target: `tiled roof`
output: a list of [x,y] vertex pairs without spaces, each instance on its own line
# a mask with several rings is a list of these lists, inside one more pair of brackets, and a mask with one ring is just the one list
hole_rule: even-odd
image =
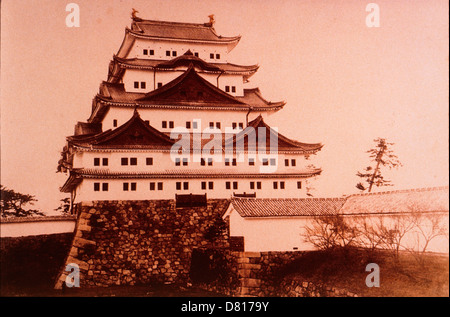
[[449,186],[441,187],[426,188],[383,192],[377,193],[352,195],[346,198],[316,198],[278,199],[264,198],[260,199],[256,198],[233,198],[230,205],[238,212],[241,217],[282,217],[305,216],[320,216],[333,215],[338,213],[343,215],[384,214],[392,214],[418,212],[449,212]]
[[76,216],[74,215],[62,215],[60,216],[41,216],[19,217],[0,217],[0,222],[5,223],[14,223],[33,222],[43,222],[64,221],[76,221]]
[[208,24],[171,22],[139,19],[134,19],[130,31],[135,34],[151,38],[172,39],[188,40],[206,42],[221,42],[225,43],[232,42],[237,42],[240,40],[240,36],[229,37],[225,37],[218,35],[212,25]]
[[233,208],[238,212],[241,217],[283,217],[306,216],[319,216],[332,215],[337,213],[346,200],[342,198],[303,198],[281,199],[274,199],[264,198],[260,199],[256,198],[232,198],[231,203]]
[[420,212],[438,212],[440,211],[449,212],[449,186],[439,187],[404,190],[393,191],[365,194],[361,194],[353,195],[348,197],[340,212],[343,214],[380,214],[397,213]]
[[203,169],[185,169],[183,168],[166,170],[158,172],[152,171],[142,171],[128,172],[112,171],[108,169],[104,169],[100,168],[96,169],[92,168],[86,168],[74,170],[74,174],[84,177],[91,178],[181,178],[202,178],[206,177],[211,178],[286,178],[304,178],[316,175],[321,170],[300,170],[295,173],[249,173],[235,172],[229,169],[216,169],[212,170],[211,167],[207,168]]
[[[266,148],[269,149],[277,139],[278,143],[277,151],[296,151],[310,154],[318,151],[324,146],[320,143],[303,143],[289,138],[277,132],[265,123],[261,115],[260,114],[257,118],[248,123],[248,126],[241,132],[224,142],[229,146],[233,142],[235,147],[239,146],[240,147],[244,146],[244,149],[240,148],[239,150],[245,150],[249,148],[255,148],[260,146],[259,143],[259,133],[264,133],[266,141]],[[254,145],[248,141],[253,140]]]
[[[243,74],[245,78],[248,78],[258,70],[259,66],[257,65],[240,65],[229,63],[217,63],[207,62],[187,52],[186,53],[171,60],[166,61],[151,59],[132,58],[128,59],[121,58],[115,55],[111,64],[118,64],[122,68],[145,69],[151,70],[155,69],[160,70],[171,69],[182,66],[188,66],[192,62],[195,66],[204,71],[216,73],[222,73],[220,72],[228,73]],[[110,75],[116,79],[120,78],[120,70],[112,65],[115,74]]]
[[71,144],[83,147],[100,148],[153,148],[170,149],[174,142],[171,138],[143,121],[135,108],[132,118],[119,127],[113,130],[108,130],[95,135],[86,135],[71,136],[67,138]]

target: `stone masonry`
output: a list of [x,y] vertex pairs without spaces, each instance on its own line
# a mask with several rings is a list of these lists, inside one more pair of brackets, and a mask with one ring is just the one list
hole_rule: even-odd
[[217,224],[222,221],[221,216],[229,205],[229,200],[208,200],[208,206],[176,208],[175,200],[155,200],[151,201],[96,201],[82,204],[79,213],[72,246],[54,288],[62,288],[69,272],[65,272],[65,267],[71,263],[78,264],[80,271],[80,287],[103,287],[115,285],[130,285],[160,283],[179,283],[184,284],[188,282],[192,249],[197,248],[228,248],[228,238],[226,230],[217,233]]

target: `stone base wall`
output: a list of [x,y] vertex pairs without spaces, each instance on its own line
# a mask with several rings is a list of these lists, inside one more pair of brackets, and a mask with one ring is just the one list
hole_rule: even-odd
[[0,251],[0,294],[4,296],[8,296],[22,293],[24,290],[37,289],[44,291],[53,289],[52,283],[58,275],[58,269],[64,262],[66,256],[71,247],[71,243],[73,238],[73,233],[62,233],[58,234],[17,237],[2,237]]
[[208,206],[176,208],[175,200],[155,200],[151,201],[97,201],[83,204],[80,208],[72,246],[54,288],[62,288],[69,273],[65,271],[66,264],[75,263],[80,267],[80,287],[104,287],[114,285],[128,285],[166,283],[179,283],[184,284],[188,282],[192,251],[196,248],[228,248],[227,224],[223,224],[222,216],[229,204],[229,200],[208,200]]
[[294,280],[284,280],[281,286],[281,296],[286,297],[357,297],[357,294],[350,292],[346,290],[333,287],[323,284],[317,284],[310,282],[306,281]]

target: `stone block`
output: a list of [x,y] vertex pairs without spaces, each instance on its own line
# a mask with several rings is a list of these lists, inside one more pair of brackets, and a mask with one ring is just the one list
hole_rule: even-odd
[[243,257],[253,258],[254,257],[261,257],[261,253],[259,252],[243,252]]
[[260,279],[248,278],[243,278],[242,280],[241,278],[241,283],[242,287],[255,288],[257,288],[261,286],[261,281]]

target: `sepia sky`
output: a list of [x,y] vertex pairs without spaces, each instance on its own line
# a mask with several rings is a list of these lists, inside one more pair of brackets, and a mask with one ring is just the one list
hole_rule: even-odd
[[[258,63],[261,69],[249,80],[248,88],[259,87],[264,97],[272,101],[286,100],[284,109],[268,118],[268,124],[279,129],[280,133],[302,142],[321,142],[325,146],[311,161],[324,170],[314,184],[314,197],[330,197],[356,193],[356,172],[371,164],[366,151],[373,146],[373,138],[382,137],[395,144],[394,151],[404,165],[400,169],[386,172],[386,177],[396,185],[380,189],[389,190],[448,185],[448,146],[449,142],[448,109],[448,2],[441,0],[392,1],[334,0],[330,1],[274,0],[245,1],[241,0],[214,1],[172,0],[157,1],[121,0],[108,1],[2,0],[1,5],[1,183],[9,188],[37,196],[39,208],[48,213],[58,206],[58,200],[67,196],[58,192],[67,177],[55,173],[60,152],[77,121],[86,121],[90,114],[92,100],[102,80],[106,80],[109,62],[121,46],[125,27],[130,25],[131,8],[139,10],[138,16],[147,19],[200,23],[207,22],[210,14],[215,15],[217,33],[224,36],[242,35],[242,39],[230,55],[229,62],[247,65]],[[80,8],[80,28],[66,27],[66,4],[76,2]],[[378,4],[380,11],[380,28],[366,27],[366,5],[371,2]]]

